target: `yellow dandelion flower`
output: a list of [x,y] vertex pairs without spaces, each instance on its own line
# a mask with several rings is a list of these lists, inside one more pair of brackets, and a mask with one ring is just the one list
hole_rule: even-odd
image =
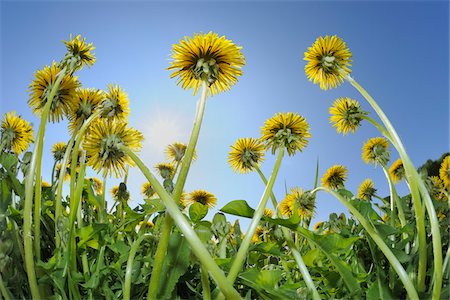
[[331,114],[330,121],[336,129],[337,133],[342,133],[345,135],[350,131],[354,134],[359,127],[364,116],[367,115],[367,112],[361,110],[359,102],[353,99],[347,97],[343,97],[335,100],[331,107],[330,106],[329,113]]
[[121,184],[117,186],[113,186],[111,190],[110,189],[111,195],[114,201],[118,201],[120,200],[127,201],[130,199],[130,195],[124,183],[119,183]]
[[99,120],[90,127],[89,133],[85,138],[83,142],[83,147],[86,151],[88,159],[88,165],[92,166],[97,172],[103,171],[103,175],[110,175],[114,174],[117,178],[127,171],[127,165],[135,166],[131,158],[122,151],[119,147],[124,146],[133,151],[139,151],[142,146],[141,143],[143,136],[140,132],[132,128],[129,128],[126,123],[121,123],[114,121]]
[[173,70],[171,78],[178,77],[177,85],[181,84],[183,89],[194,89],[194,96],[204,80],[210,87],[210,91],[212,95],[217,94],[230,89],[238,81],[238,77],[242,75],[242,68],[245,64],[245,59],[241,51],[242,47],[236,46],[232,41],[225,38],[225,36],[220,37],[215,33],[210,32],[207,34],[194,34],[194,37],[186,37],[177,44],[173,45],[172,52],[172,60],[167,70]]
[[115,186],[113,186],[110,191],[112,197],[114,201],[117,201],[118,200],[119,192],[119,186],[117,185]]
[[389,173],[394,183],[396,183],[400,181],[404,178],[405,178],[405,170],[401,159],[397,159],[391,166],[389,169]]
[[269,217],[267,218],[272,218],[274,214],[274,211],[273,210],[269,208],[265,208],[264,211],[264,216]]
[[144,223],[144,221],[140,221],[138,224],[138,228],[150,229],[154,228],[154,223],[152,221],[148,220],[148,221]]
[[[69,180],[70,178],[70,164],[71,163],[67,164],[66,169],[63,180],[65,182]],[[59,180],[61,170],[62,168],[62,163],[58,163],[55,168],[55,175]]]
[[442,201],[446,200],[445,186],[443,180],[441,180],[441,178],[437,176],[431,176],[430,178],[429,176],[430,182],[430,193],[433,198],[437,200],[442,200]]
[[316,223],[313,228],[314,231],[318,231],[321,226],[323,223],[323,221],[320,221]]
[[95,48],[92,43],[87,44],[85,39],[78,35],[74,38],[70,35],[69,41],[63,41],[67,48],[67,52],[63,60],[63,64],[73,65],[75,70],[79,70],[85,65],[89,67],[95,63],[96,59],[93,53],[91,53]]
[[437,217],[439,221],[442,221],[446,219],[446,216],[444,212],[440,211],[437,213]]
[[8,150],[12,150],[15,154],[19,155],[28,148],[33,141],[33,130],[31,125],[19,115],[16,115],[16,111],[12,111],[5,114],[5,116],[1,123],[0,134],[0,143],[2,147],[0,151],[4,149]]
[[445,187],[448,189],[450,188],[450,155],[444,158],[442,162],[439,170],[439,174],[440,178],[443,182]]
[[387,223],[389,219],[389,216],[386,214],[384,214],[381,219],[382,224],[383,223]]
[[[53,62],[51,66],[45,66],[42,70],[38,70],[35,74],[35,78],[29,86],[30,97],[28,102],[34,114],[41,114],[52,89],[57,79],[57,75],[61,72],[61,68],[57,63]],[[52,122],[59,122],[65,115],[69,115],[75,106],[75,98],[76,90],[80,85],[76,77],[69,74],[66,74],[63,78],[53,98],[48,119]]]
[[[181,162],[185,154],[187,147],[187,145],[183,143],[179,142],[174,142],[166,147],[165,152],[168,159],[168,160],[174,162],[172,163]],[[195,150],[194,151],[193,156],[193,160],[196,160],[197,156]]]
[[189,198],[185,200],[185,203],[189,204],[198,203],[202,203],[200,204],[206,205],[211,208],[215,206],[216,205],[217,199],[213,194],[208,192],[204,190],[194,190],[196,191],[192,191],[189,195]]
[[180,197],[179,204],[182,208],[186,208],[189,205],[188,200],[188,196],[186,192],[184,191],[183,191]]
[[374,183],[372,179],[368,178],[361,183],[361,184],[358,189],[357,198],[369,201],[371,201],[376,192],[376,190],[374,187]]
[[157,163],[159,164],[155,165],[155,168],[158,172],[160,176],[164,179],[168,179],[173,177],[175,173],[175,168],[173,164],[171,163],[166,163],[162,162],[164,163]]
[[319,83],[321,89],[325,90],[337,87],[339,85],[344,81],[344,76],[348,75],[352,72],[349,68],[351,65],[352,59],[351,61],[352,54],[344,41],[335,35],[330,37],[328,36],[318,38],[310,48],[304,54],[304,60],[308,62],[305,68],[305,72],[309,80],[315,84]]
[[287,151],[290,156],[295,154],[297,150],[301,152],[308,143],[308,140],[311,136],[309,132],[309,125],[304,117],[301,116],[296,113],[289,112],[287,113],[277,113],[271,118],[265,121],[264,125],[261,129],[262,136],[261,138],[264,142],[267,149],[271,148],[273,155],[278,147],[286,147]]
[[96,177],[88,178],[89,181],[90,179],[92,186],[92,187],[94,191],[97,195],[101,195],[103,191],[103,183],[100,179]]
[[51,184],[46,181],[42,181],[41,186],[45,188],[47,188],[51,187]]
[[261,241],[260,235],[264,232],[263,228],[260,226],[258,226],[255,231],[252,237],[251,242],[252,243],[257,243]]
[[64,142],[58,142],[54,144],[53,145],[51,151],[54,159],[55,161],[59,161],[63,159],[65,153],[67,148],[67,144]]
[[347,177],[347,172],[348,174],[347,168],[341,165],[335,165],[330,168],[327,171],[323,176],[321,180],[322,185],[328,188],[333,189],[339,189],[344,187],[344,184]]
[[228,157],[228,162],[235,172],[244,173],[242,174],[249,173],[255,169],[255,165],[259,167],[260,163],[264,160],[265,149],[264,145],[260,139],[250,138],[240,138],[231,146],[231,150]]
[[280,211],[284,216],[291,217],[293,214],[296,204],[298,209],[298,215],[302,218],[312,218],[315,208],[315,196],[308,192],[304,192],[302,188],[294,187],[296,188],[291,188],[291,190],[282,201],[280,204]]
[[384,138],[380,137],[376,137],[367,140],[367,142],[363,145],[362,152],[362,158],[365,163],[371,163],[375,165],[379,164],[384,165],[388,164],[390,154],[388,150],[389,145],[388,141]]
[[156,194],[152,186],[149,182],[146,182],[142,185],[141,192],[145,197],[149,198]]
[[123,121],[127,121],[128,116],[130,112],[129,105],[129,99],[127,94],[121,87],[117,85],[109,84],[105,96],[102,106],[102,117],[110,120]]
[[81,88],[76,90],[76,94],[74,100],[75,104],[72,111],[69,116],[69,129],[72,134],[81,127],[82,124],[88,119],[104,100],[105,98],[103,91],[97,89],[89,88]]

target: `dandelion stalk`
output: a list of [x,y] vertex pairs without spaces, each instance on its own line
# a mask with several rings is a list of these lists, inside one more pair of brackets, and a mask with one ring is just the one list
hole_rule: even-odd
[[[205,110],[208,91],[208,87],[206,82],[202,82],[202,91],[200,99],[197,105],[196,114],[190,140],[185,153],[173,192],[173,198],[177,203],[181,196],[187,176],[194,153],[198,138]],[[170,215],[166,213],[162,228],[159,243],[155,254],[153,270],[150,280],[148,292],[148,299],[156,299],[160,279],[160,275],[162,268],[163,260],[166,254],[169,242],[169,237],[174,223]]]
[[135,256],[137,252],[142,241],[146,238],[150,236],[150,234],[142,234],[137,240],[133,242],[129,255],[127,262],[125,277],[124,291],[123,292],[124,294],[123,299],[125,300],[129,300],[131,295],[131,288],[132,270]]
[[193,251],[203,266],[205,266],[218,285],[223,294],[229,299],[241,299],[239,294],[228,281],[223,272],[217,265],[189,223],[180,211],[176,202],[167,192],[164,188],[134,152],[123,146],[119,146],[119,149],[127,155],[134,161],[148,181],[152,184],[156,192],[161,198],[165,205],[168,212],[177,226],[183,234],[190,245]]
[[418,234],[419,248],[419,265],[417,283],[419,293],[425,291],[425,281],[427,265],[426,237],[425,226],[425,216],[420,198],[422,196],[430,221],[432,237],[434,262],[434,275],[435,280],[433,288],[432,299],[439,299],[442,286],[442,247],[439,224],[433,204],[425,185],[417,172],[408,155],[397,133],[387,117],[375,101],[362,86],[358,83],[349,75],[345,73],[345,79],[360,92],[362,96],[366,99],[378,115],[385,127],[393,144],[399,153],[402,160],[410,187],[411,194],[415,211]]
[[206,300],[211,300],[211,293],[209,280],[208,271],[204,266],[200,266],[201,270],[201,278],[203,293],[203,299]]
[[396,257],[377,232],[371,223],[366,220],[364,216],[346,199],[336,192],[328,188],[324,187],[318,187],[311,192],[315,193],[319,191],[324,191],[331,194],[341,202],[361,224],[386,257],[397,274],[402,282],[407,292],[409,299],[415,300],[419,300],[417,292],[414,286],[403,267]]

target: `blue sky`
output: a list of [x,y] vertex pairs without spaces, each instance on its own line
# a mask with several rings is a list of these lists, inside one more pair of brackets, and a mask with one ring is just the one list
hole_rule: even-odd
[[[39,119],[32,114],[27,104],[28,94],[27,89],[36,70],[63,57],[65,48],[61,41],[68,39],[70,34],[80,34],[96,46],[97,63],[91,68],[85,68],[77,74],[83,86],[105,89],[109,83],[118,83],[130,95],[130,124],[143,132],[146,138],[141,156],[149,167],[164,160],[163,150],[166,144],[176,141],[188,142],[192,125],[197,97],[177,86],[166,69],[169,64],[171,46],[192,33],[214,31],[241,45],[247,62],[242,76],[231,91],[209,99],[197,149],[198,159],[192,166],[185,190],[206,189],[218,197],[217,209],[234,199],[245,199],[255,208],[264,189],[257,174],[241,175],[233,173],[226,161],[230,145],[239,137],[258,137],[264,121],[278,112],[296,111],[310,123],[312,137],[307,148],[296,156],[284,158],[274,190],[279,201],[284,197],[286,187],[298,186],[309,190],[313,184],[316,160],[320,161],[320,176],[333,164],[343,164],[349,168],[349,176],[346,187],[354,192],[365,178],[373,178],[381,196],[387,195],[388,187],[381,170],[365,164],[360,158],[362,145],[369,138],[380,134],[366,122],[355,134],[338,135],[329,123],[328,108],[336,98],[345,96],[358,99],[365,110],[372,110],[348,83],[325,93],[306,79],[304,72],[303,52],[320,36],[336,34],[345,40],[353,54],[352,74],[372,95],[390,118],[417,167],[429,158],[436,159],[449,148],[449,5],[447,1],[358,2],[354,1],[225,2],[155,1],[75,2],[1,1],[1,84],[0,113],[15,110],[37,126]],[[51,159],[50,148],[54,142],[69,140],[66,121],[56,124],[49,124],[45,140],[44,179],[50,181]],[[316,220],[326,219],[330,213],[346,211],[336,200],[320,193],[317,202]],[[136,168],[130,172],[129,182],[133,206],[141,201],[140,186],[145,180]],[[262,169],[268,176],[276,160],[268,153]],[[392,148],[392,161],[399,156]],[[109,180],[108,189],[119,181]]]

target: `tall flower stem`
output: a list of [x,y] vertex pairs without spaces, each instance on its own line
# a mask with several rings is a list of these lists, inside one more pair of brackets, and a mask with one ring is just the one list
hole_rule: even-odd
[[190,245],[193,252],[199,260],[202,265],[208,270],[212,277],[216,282],[223,294],[229,299],[241,299],[239,294],[228,281],[223,272],[217,265],[206,248],[198,237],[185,217],[179,209],[177,203],[167,192],[164,188],[136,154],[125,146],[121,146],[120,149],[134,161],[146,178],[154,188],[156,192],[164,203],[168,212]]
[[383,239],[378,233],[371,223],[367,221],[363,215],[346,199],[336,192],[327,188],[323,187],[318,187],[311,192],[315,193],[318,191],[324,191],[331,194],[341,202],[351,213],[357,219],[380,249],[388,260],[402,282],[407,292],[409,299],[415,300],[419,300],[417,292],[414,286],[403,267],[391,250],[386,244]]
[[416,216],[416,220],[418,233],[419,247],[419,264],[417,284],[419,293],[425,291],[425,281],[427,265],[426,237],[425,226],[425,215],[422,206],[420,196],[422,196],[430,221],[432,237],[434,262],[434,275],[435,280],[433,288],[432,299],[439,299],[442,286],[442,248],[439,224],[433,204],[430,196],[423,181],[420,177],[410,159],[397,133],[387,117],[375,101],[362,86],[357,83],[351,76],[347,75],[345,77],[361,94],[370,104],[380,118],[390,136],[392,143],[399,153],[405,169],[406,176],[408,180]]
[[[180,172],[178,175],[173,194],[173,199],[177,202],[179,202],[186,180],[197,142],[205,110],[208,91],[209,89],[205,81],[202,84],[202,91],[201,96],[197,104],[197,106],[194,124],[191,134],[189,143],[182,161]],[[160,238],[155,255],[154,264],[148,290],[148,299],[156,299],[164,257],[166,254],[169,242],[169,237],[174,223],[170,215],[166,213],[163,225],[162,226]]]
[[[406,219],[404,214],[403,207],[401,203],[394,184],[392,179],[386,166],[382,164],[382,168],[386,178],[388,181],[390,191],[390,195],[391,201],[393,201],[397,207],[398,215],[399,220],[402,227],[406,226]],[[408,234],[404,233],[404,237],[408,236],[406,235]]]
[[133,242],[129,255],[127,262],[125,277],[124,291],[123,292],[124,294],[123,299],[125,300],[129,300],[131,295],[131,284],[132,270],[135,256],[137,252],[142,241],[146,238],[150,236],[150,234],[142,234],[137,240]]
[[[316,300],[321,299],[321,298],[316,288],[309,272],[303,260],[300,252],[296,246],[294,241],[292,238],[290,233],[288,229],[284,227],[281,227],[283,235],[292,253],[301,273],[306,284],[312,293],[313,295],[313,299]],[[259,167],[255,166],[256,169],[265,185],[267,186],[268,182],[265,176],[262,172]],[[270,197],[275,210],[277,207],[277,201],[272,191]],[[278,217],[281,217],[281,214],[279,210],[276,210]]]
[[[48,97],[41,116],[41,122],[38,131],[31,159],[30,166],[25,178],[25,198],[23,216],[24,245],[25,253],[25,261],[27,274],[31,291],[32,297],[36,299],[40,299],[40,294],[37,283],[34,262],[33,247],[32,224],[33,191],[33,184],[37,169],[41,164],[43,148],[43,140],[52,102],[62,80],[67,72],[65,67],[58,75],[56,80]],[[39,214],[35,216],[35,226],[40,227],[40,211]],[[40,189],[41,183],[40,184],[41,178],[38,176],[35,183]],[[41,199],[35,199],[39,204]],[[40,239],[40,236],[35,236],[35,239]]]
[[201,273],[201,278],[203,293],[203,299],[206,300],[211,300],[211,293],[209,280],[208,271],[205,267],[201,266],[200,265]]

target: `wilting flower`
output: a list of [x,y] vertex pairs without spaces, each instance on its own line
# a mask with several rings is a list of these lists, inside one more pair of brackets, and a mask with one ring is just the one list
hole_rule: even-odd
[[273,210],[269,208],[265,208],[264,211],[264,216],[269,217],[267,218],[272,218],[274,214]]
[[393,181],[396,183],[402,180],[405,176],[405,171],[402,160],[401,159],[397,159],[391,166],[389,169],[389,173]]
[[261,241],[260,235],[263,234],[264,230],[261,226],[258,226],[255,231],[252,237],[251,242],[252,243],[257,243]]
[[188,198],[184,202],[187,204],[200,203],[204,205],[206,205],[211,208],[215,206],[217,201],[217,199],[213,194],[208,192],[204,190],[195,190],[190,193]]
[[368,178],[361,183],[361,184],[358,189],[357,198],[369,201],[371,201],[373,196],[375,196],[376,190],[374,187],[374,183],[372,179]]
[[69,129],[72,134],[81,127],[82,124],[88,119],[104,100],[105,98],[103,91],[96,89],[81,88],[76,90],[76,95],[74,100],[75,104],[73,109],[69,117]]
[[[168,159],[174,163],[177,162],[181,162],[185,154],[187,147],[187,145],[183,143],[179,142],[175,142],[167,146],[165,152]],[[196,161],[197,156],[195,150],[194,151],[192,159]]]
[[171,64],[168,70],[174,70],[170,78],[178,77],[177,85],[180,83],[183,89],[194,89],[194,96],[204,80],[210,87],[210,91],[212,95],[228,90],[238,81],[238,77],[242,75],[242,68],[245,63],[245,59],[241,52],[242,47],[236,46],[232,41],[225,38],[225,36],[220,37],[215,33],[210,32],[207,34],[194,34],[194,38],[186,37],[177,44],[173,45],[172,52],[172,59]]
[[96,177],[92,177],[87,179],[91,181],[92,187],[94,191],[97,195],[101,195],[103,192],[103,183],[100,179]]
[[256,165],[258,168],[260,164],[264,159],[264,155],[265,149],[264,145],[260,139],[250,138],[240,138],[231,146],[231,150],[228,157],[228,162],[235,172],[244,173],[248,173],[254,170]]
[[111,120],[122,121],[126,121],[128,116],[130,112],[129,105],[129,99],[127,94],[121,87],[117,85],[109,84],[102,106],[102,117]]
[[324,37],[319,37],[314,43],[304,54],[304,60],[308,62],[305,67],[305,71],[308,79],[316,84],[319,83],[321,89],[325,90],[333,88],[341,84],[344,80],[344,76],[350,74],[351,70],[350,70],[352,54],[344,41],[335,35],[330,37],[328,35]]
[[86,151],[88,159],[88,165],[92,166],[97,172],[103,171],[103,175],[109,175],[114,174],[117,178],[127,171],[127,165],[135,166],[133,160],[120,149],[120,145],[126,147],[133,151],[138,151],[142,147],[141,142],[143,139],[143,135],[138,131],[132,128],[127,127],[127,123],[121,123],[114,121],[99,120],[90,127],[89,133],[85,138],[83,142],[83,147]]
[[443,159],[443,160],[440,167],[439,172],[440,179],[443,181],[445,187],[448,189],[450,188],[450,154]]
[[159,174],[163,179],[168,179],[173,177],[175,173],[175,168],[173,164],[171,163],[158,163],[155,167]]
[[[28,102],[34,114],[37,114],[41,115],[48,98],[55,84],[57,78],[61,70],[60,66],[53,61],[52,66],[45,66],[42,70],[38,70],[35,74],[35,78],[29,86],[30,97]],[[50,109],[49,118],[52,122],[58,122],[62,119],[64,115],[68,116],[75,106],[75,98],[76,90],[80,85],[76,77],[69,74],[66,74],[61,81],[59,86],[54,95]]]
[[444,182],[437,176],[431,176],[430,178],[429,176],[430,182],[430,193],[433,198],[437,200],[443,200],[441,201],[447,200]]
[[92,43],[87,44],[84,37],[82,40],[80,35],[78,35],[73,39],[71,34],[69,41],[64,41],[68,51],[65,56],[63,60],[63,64],[67,64],[69,66],[73,64],[74,70],[79,70],[85,65],[89,67],[95,63],[96,59],[93,53],[91,53],[95,48]]
[[336,132],[346,134],[350,131],[354,134],[359,127],[364,116],[368,113],[362,110],[361,109],[358,101],[351,99],[347,97],[338,98],[329,109],[329,113],[331,114],[330,121],[336,129]]
[[152,186],[149,182],[146,182],[142,185],[141,192],[144,196],[148,198],[152,197],[155,193],[155,192]]
[[318,231],[320,227],[323,223],[323,221],[320,221],[316,223],[313,228],[314,231]]
[[321,180],[322,185],[328,188],[333,189],[339,189],[344,187],[345,179],[346,181],[348,171],[347,171],[346,167],[345,167],[341,165],[335,165],[330,168],[327,171],[323,176]]
[[55,161],[59,161],[62,160],[65,154],[67,148],[67,144],[64,142],[58,142],[54,144],[53,145],[51,151]]
[[15,112],[7,112],[1,123],[0,136],[0,143],[3,147],[0,151],[4,149],[11,150],[18,155],[25,151],[33,141],[33,131],[32,127],[28,121],[24,120],[21,116],[17,116]]
[[309,125],[304,117],[301,116],[296,113],[289,112],[287,113],[277,113],[271,118],[265,121],[264,125],[261,129],[262,139],[265,143],[267,149],[271,148],[273,155],[278,147],[286,147],[287,151],[290,156],[295,154],[297,150],[301,152],[308,143],[308,140],[311,136],[309,132]]
[[291,192],[287,194],[280,204],[280,211],[284,216],[291,217],[293,214],[296,204],[298,209],[298,215],[302,218],[311,218],[314,212],[315,208],[315,199],[314,195],[308,192],[304,192],[302,188],[294,187],[296,188],[291,188]]
[[375,165],[379,164],[384,165],[388,164],[390,154],[388,150],[389,144],[387,140],[381,137],[370,138],[363,146],[362,153],[362,158],[365,163],[371,163]]

